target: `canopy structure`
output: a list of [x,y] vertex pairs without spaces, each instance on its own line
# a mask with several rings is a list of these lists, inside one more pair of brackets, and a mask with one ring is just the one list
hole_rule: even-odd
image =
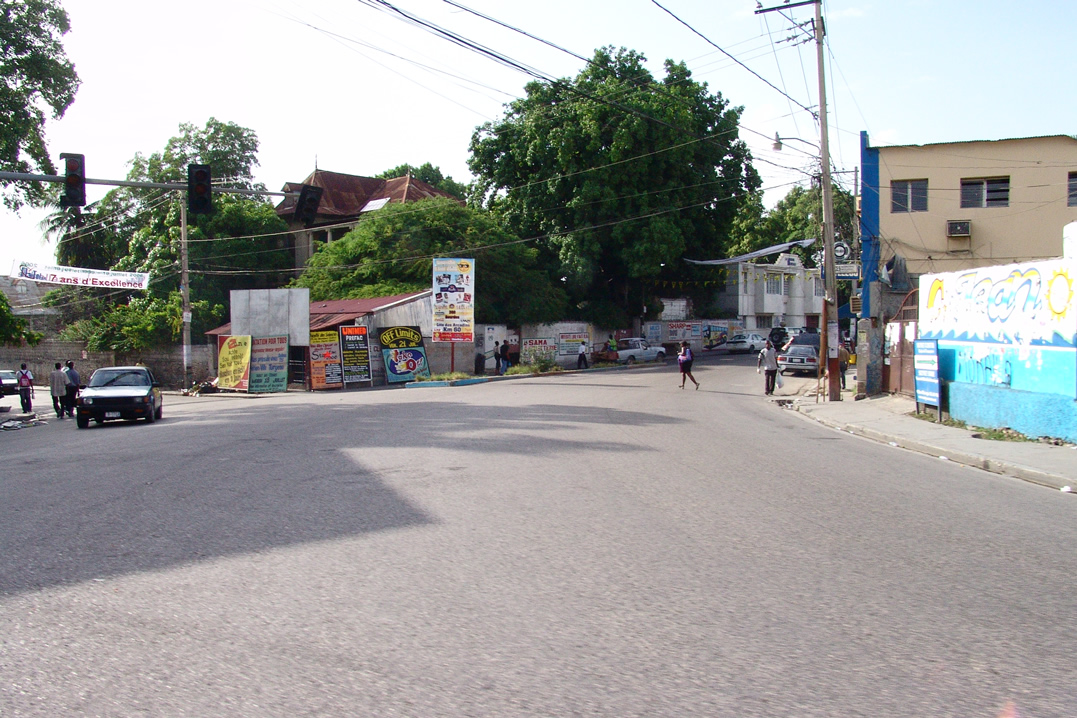
[[699,265],[706,265],[713,266],[733,264],[772,254],[780,253],[797,246],[808,248],[818,240],[811,238],[781,244],[762,249],[735,257],[725,259],[705,260],[697,260],[685,259],[686,262]]

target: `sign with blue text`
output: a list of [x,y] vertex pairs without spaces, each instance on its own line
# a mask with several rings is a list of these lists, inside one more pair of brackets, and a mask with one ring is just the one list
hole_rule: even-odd
[[938,407],[940,406],[940,392],[938,350],[938,342],[934,340],[914,340],[915,397],[917,402]]

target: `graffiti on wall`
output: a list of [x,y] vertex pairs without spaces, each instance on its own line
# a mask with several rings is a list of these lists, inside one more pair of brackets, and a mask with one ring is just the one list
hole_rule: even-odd
[[949,381],[1035,392],[1074,396],[1077,371],[1077,305],[1074,298],[1077,267],[1072,260],[1062,259],[1015,265],[996,266],[943,274],[924,275],[920,279],[919,338],[938,340],[941,377]]
[[1026,264],[987,267],[961,272],[921,276],[919,317],[921,324],[921,337],[1026,345],[1076,346],[1075,320],[1073,263],[1064,259]]

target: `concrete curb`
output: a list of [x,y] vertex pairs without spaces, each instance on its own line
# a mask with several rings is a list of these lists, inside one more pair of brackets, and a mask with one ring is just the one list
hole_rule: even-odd
[[937,445],[916,440],[815,414],[809,409],[794,403],[795,410],[803,416],[829,427],[879,442],[980,469],[996,474],[1008,476],[1058,490],[1073,484],[1073,479],[1018,464],[950,448],[944,448]]

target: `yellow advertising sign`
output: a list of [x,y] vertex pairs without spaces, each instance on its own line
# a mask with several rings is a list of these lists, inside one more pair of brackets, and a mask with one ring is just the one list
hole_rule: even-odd
[[249,376],[251,349],[251,335],[239,335],[235,336],[219,336],[218,379],[218,388],[247,391]]

